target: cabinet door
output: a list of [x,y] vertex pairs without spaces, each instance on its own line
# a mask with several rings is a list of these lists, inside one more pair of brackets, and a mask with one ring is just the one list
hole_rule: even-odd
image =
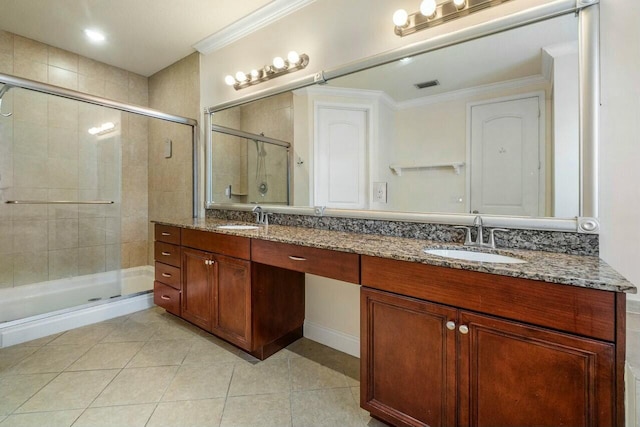
[[187,248],[182,248],[182,317],[186,320],[207,330],[211,329],[213,315],[212,311],[213,307],[211,303],[213,294],[212,269],[215,266],[209,265],[212,258],[210,253]]
[[216,275],[213,299],[214,308],[214,315],[212,328],[213,332],[243,348],[250,351],[251,341],[251,265],[249,261],[237,259],[215,254],[213,257]]
[[544,426],[614,426],[614,345],[607,343],[465,312],[461,312],[458,336],[460,353],[459,392],[460,405],[459,424],[466,426],[523,426],[527,425]]
[[[361,295],[361,406],[376,416],[397,426],[455,426],[456,382],[456,331],[447,328],[447,322],[455,322],[457,311],[449,307],[378,291],[362,287]],[[454,327],[454,323],[449,323],[448,327]]]

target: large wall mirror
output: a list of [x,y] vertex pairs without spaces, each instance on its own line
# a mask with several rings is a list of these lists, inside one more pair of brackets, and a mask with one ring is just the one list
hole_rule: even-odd
[[[317,206],[340,210],[341,214],[370,212],[370,218],[392,213],[451,215],[451,223],[461,222],[460,216],[482,214],[505,219],[546,220],[544,228],[553,228],[553,219],[564,219],[562,229],[567,229],[567,219],[572,219],[574,230],[580,229],[576,217],[597,215],[585,211],[584,202],[595,198],[585,180],[585,170],[593,167],[585,154],[583,126],[585,93],[595,92],[595,87],[585,87],[585,68],[595,60],[585,61],[585,54],[598,55],[585,47],[584,35],[593,31],[579,14],[567,13],[503,30],[487,35],[332,78],[323,84],[312,85],[231,106],[211,109],[212,134],[208,146],[208,208],[242,204],[304,207]],[[597,173],[592,168],[586,175]]]

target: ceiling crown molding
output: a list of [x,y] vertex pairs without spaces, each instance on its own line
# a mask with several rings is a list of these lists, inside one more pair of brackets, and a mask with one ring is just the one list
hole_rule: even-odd
[[254,12],[240,19],[234,23],[196,43],[193,47],[201,53],[206,55],[222,48],[296,11],[316,1],[314,0],[275,0]]

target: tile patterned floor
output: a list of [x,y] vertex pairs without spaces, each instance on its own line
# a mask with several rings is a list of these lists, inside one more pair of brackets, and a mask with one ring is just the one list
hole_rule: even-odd
[[126,427],[169,427],[300,426],[382,427],[386,425],[370,418],[368,413],[359,408],[359,360],[355,358],[304,338],[262,362],[156,307],[145,311],[0,350],[0,426],[77,427],[113,426]]

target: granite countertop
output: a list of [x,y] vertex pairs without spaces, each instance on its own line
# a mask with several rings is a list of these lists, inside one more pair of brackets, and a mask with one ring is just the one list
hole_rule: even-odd
[[[196,219],[191,218],[182,220],[156,220],[155,223],[272,241],[393,259],[514,277],[616,292],[637,293],[636,287],[628,281],[602,260],[597,257],[572,255],[538,251],[467,248],[462,245],[425,240],[377,235],[341,232],[299,227],[271,225],[252,230],[233,230],[216,228],[221,225],[256,225],[217,219]],[[424,248],[435,249],[465,249],[480,252],[489,252],[519,258],[528,262],[519,264],[507,264],[467,261],[441,257],[422,252]]]

